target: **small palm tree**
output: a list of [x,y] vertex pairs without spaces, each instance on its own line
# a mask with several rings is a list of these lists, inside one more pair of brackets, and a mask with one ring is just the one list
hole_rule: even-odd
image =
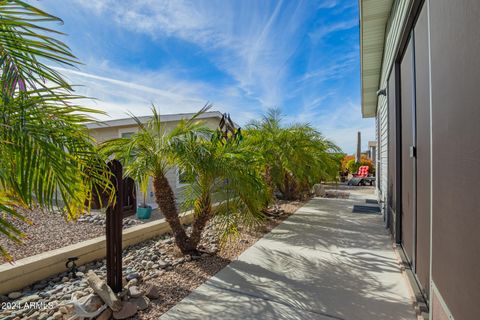
[[177,126],[170,130],[161,120],[160,115],[154,106],[152,108],[153,118],[146,123],[142,123],[138,118],[132,115],[139,128],[138,132],[127,138],[120,138],[107,141],[100,146],[100,150],[103,154],[108,156],[112,155],[117,159],[121,161],[125,169],[125,175],[134,178],[141,186],[152,177],[156,201],[172,230],[177,245],[184,255],[193,251],[186,233],[181,223],[174,194],[167,178],[167,173],[175,168],[173,144],[174,140],[187,135],[199,133],[205,130],[201,122],[196,120],[197,116],[209,109],[208,104],[189,120],[181,120]]
[[[172,230],[176,244],[184,254],[195,254],[203,231],[208,221],[214,217],[218,218],[219,224],[226,234],[236,233],[238,221],[250,226],[262,218],[260,210],[264,197],[264,187],[261,179],[256,173],[252,164],[255,159],[245,148],[241,148],[237,142],[222,140],[221,135],[203,126],[202,122],[195,120],[199,115],[209,109],[208,104],[189,120],[182,120],[172,131],[165,127],[156,108],[152,108],[153,118],[145,124],[134,116],[140,130],[128,138],[119,138],[105,142],[99,149],[106,155],[112,155],[123,163],[126,175],[136,179],[141,185],[152,176],[156,201]],[[194,210],[194,220],[190,236],[181,223],[175,197],[167,177],[167,172],[176,168],[180,168],[190,183],[185,189],[184,207]]]
[[335,155],[339,148],[330,141],[324,138],[321,133],[308,124],[294,124],[287,126],[281,126],[282,117],[279,109],[272,109],[259,121],[255,121],[249,124],[245,134],[246,142],[252,149],[260,154],[263,160],[259,170],[263,172],[264,178],[269,187],[272,197],[274,189],[280,191],[285,199],[292,199],[299,198],[301,194],[309,190],[312,184],[321,181],[335,178],[338,170],[338,161]]
[[264,219],[261,210],[267,197],[266,188],[261,177],[256,170],[258,156],[241,143],[241,135],[234,135],[226,137],[218,130],[198,135],[189,135],[175,141],[174,149],[175,159],[186,175],[190,182],[184,191],[185,200],[183,204],[187,208],[193,208],[195,218],[190,237],[190,244],[192,248],[196,248],[201,238],[201,234],[210,219],[216,220],[217,229],[222,232],[223,238],[229,235],[238,233],[239,225],[250,227],[254,226]]

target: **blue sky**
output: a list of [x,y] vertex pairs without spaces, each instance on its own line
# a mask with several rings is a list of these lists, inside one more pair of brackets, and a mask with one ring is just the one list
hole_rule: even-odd
[[229,112],[240,125],[258,117],[270,107],[280,107],[286,115],[286,122],[309,122],[348,152],[354,152],[356,131],[362,131],[364,145],[374,137],[374,121],[362,119],[360,111],[360,88],[358,10],[356,0],[288,0],[283,1],[251,0],[190,0],[127,0],[43,0],[34,3],[46,11],[62,18],[64,22],[59,29],[69,35],[63,39],[84,64],[75,70],[59,69],[72,83],[82,85],[78,92],[99,99],[86,104],[108,112],[109,119],[125,117],[128,110],[137,115],[147,115],[152,102],[164,113],[195,112],[208,101],[214,104],[216,111]]

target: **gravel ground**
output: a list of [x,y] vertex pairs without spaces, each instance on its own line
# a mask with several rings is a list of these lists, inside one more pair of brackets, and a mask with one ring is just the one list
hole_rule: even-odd
[[5,248],[16,260],[79,242],[103,235],[105,231],[103,227],[89,223],[74,221],[67,222],[60,213],[48,213],[40,211],[27,211],[23,214],[34,223],[29,225],[21,221],[12,221],[16,226],[26,233],[27,237],[21,245],[8,240],[4,235],[0,236],[0,245]]
[[[83,241],[105,235],[105,214],[100,211],[93,211],[89,214],[83,215],[76,221],[67,221],[61,213],[50,213],[37,210],[33,211],[24,211],[24,215],[34,223],[30,226],[22,221],[6,218],[25,233],[27,237],[20,244],[10,241],[4,236],[0,234],[0,246],[4,247],[16,260]],[[158,210],[154,210],[150,219],[140,220],[134,215],[124,218],[124,229],[135,225],[153,221],[164,217]],[[6,262],[4,259],[0,261]]]
[[[271,217],[263,224],[254,230],[241,230],[239,236],[226,242],[223,246],[219,246],[215,231],[212,225],[207,226],[200,245],[203,253],[199,256],[182,256],[177,248],[173,243],[173,239],[169,233],[127,248],[123,252],[123,273],[126,279],[125,289],[120,296],[123,300],[136,301],[131,298],[130,287],[137,287],[139,291],[146,290],[148,286],[154,286],[158,291],[160,298],[147,299],[148,308],[137,313],[132,319],[156,319],[208,279],[220,270],[300,207],[303,202],[281,202],[280,207],[285,213],[279,217]],[[65,272],[40,281],[30,286],[4,296],[0,296],[0,302],[4,302],[8,305],[21,306],[33,302],[37,304],[54,306],[48,309],[10,308],[0,310],[0,319],[18,320],[23,319],[68,319],[71,315],[69,309],[58,306],[76,297],[78,299],[86,298],[93,292],[86,282],[86,273],[90,270],[105,280],[106,272],[105,259],[99,261],[95,261],[78,268],[76,275]],[[95,223],[87,227],[98,227]]]

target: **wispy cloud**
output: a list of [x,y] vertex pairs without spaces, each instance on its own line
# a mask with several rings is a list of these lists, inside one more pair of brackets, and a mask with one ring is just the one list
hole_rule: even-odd
[[310,8],[303,1],[271,2],[243,1],[236,2],[235,5],[229,5],[224,1],[152,1],[114,2],[108,0],[94,1],[79,0],[80,4],[89,8],[98,14],[112,16],[119,27],[146,34],[156,39],[162,36],[179,38],[197,45],[208,53],[213,63],[233,77],[244,94],[257,100],[264,107],[282,104],[282,90],[286,81],[288,62],[299,46],[302,40],[297,31],[306,23]]
[[109,117],[115,118],[124,117],[130,112],[140,115],[149,113],[150,104],[154,104],[160,107],[162,112],[167,113],[175,113],[180,109],[186,112],[197,110],[205,101],[190,94],[187,95],[180,92],[171,91],[147,86],[139,84],[73,70],[62,68],[55,68],[61,72],[73,83],[80,85],[75,91],[88,97],[94,97],[95,99],[84,101],[87,105],[99,109],[108,113]]
[[[226,87],[218,88],[195,82],[188,82],[180,80],[176,81],[172,75],[168,74],[150,73],[152,74],[128,72],[129,81],[118,79],[125,78],[125,74],[117,72],[115,78],[102,76],[90,73],[58,67],[53,67],[59,71],[72,83],[77,84],[76,90],[79,94],[96,99],[87,99],[83,101],[84,105],[104,111],[108,115],[99,117],[99,120],[127,117],[128,114],[133,113],[137,115],[146,115],[150,113],[150,108],[152,104],[159,108],[162,113],[197,112],[206,102],[213,102],[214,109],[223,112],[235,113],[235,120],[242,124],[251,119],[252,113],[242,109],[245,101],[235,87]],[[148,86],[141,83],[160,84],[162,88],[153,86]]]
[[358,26],[358,19],[350,19],[352,20],[345,21],[341,21],[336,23],[328,24],[324,24],[316,28],[316,29],[309,33],[310,38],[315,42],[318,41],[327,35],[334,33],[334,32],[348,30],[354,28]]
[[[61,16],[69,26],[70,40],[85,64],[81,70],[61,69],[73,83],[82,85],[80,93],[97,98],[87,104],[108,112],[111,118],[124,117],[127,111],[140,115],[148,113],[150,104],[154,103],[165,113],[197,111],[206,101],[213,102],[219,110],[232,113],[238,123],[243,124],[269,107],[282,107],[290,121],[309,122],[319,127],[325,135],[332,138],[348,151],[358,129],[367,130],[373,122],[360,120],[359,95],[351,82],[359,82],[355,75],[358,67],[358,42],[355,38],[358,20],[354,1],[337,0],[304,1],[248,0],[236,1],[214,0],[134,0],[130,1],[106,0],[51,0],[40,4],[48,11]],[[345,114],[349,115],[349,120],[345,120]]]
[[302,82],[313,80],[317,81],[317,82],[337,79],[344,76],[347,72],[352,71],[358,61],[358,57],[356,52],[352,52],[352,53],[342,56],[337,57],[332,59],[329,64],[321,66],[320,68],[308,71],[301,77],[299,81]]

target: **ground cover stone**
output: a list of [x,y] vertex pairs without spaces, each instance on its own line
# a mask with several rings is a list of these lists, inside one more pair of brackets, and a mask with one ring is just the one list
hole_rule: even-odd
[[[149,308],[138,311],[137,319],[157,319],[164,312],[187,295],[196,287],[222,268],[252,244],[260,237],[280,221],[281,218],[272,217],[265,226],[253,231],[242,231],[239,238],[227,242],[224,246],[220,246],[213,224],[209,224],[200,245],[202,251],[197,255],[183,257],[176,247],[171,234],[166,234],[127,248],[123,251],[123,270],[125,278],[124,289],[124,297],[131,300],[146,296],[149,300]],[[8,294],[3,298],[9,301],[19,301],[24,298],[41,300],[46,303],[53,303],[56,307],[48,313],[48,317],[71,314],[71,307],[59,306],[73,298],[83,299],[94,292],[86,282],[86,275],[90,270],[102,280],[106,280],[106,263],[103,259],[78,267],[78,277],[76,278],[67,273],[61,273],[50,277],[30,286],[16,291],[22,295],[11,299]],[[127,287],[135,286],[142,294],[136,297],[129,297]],[[24,319],[32,315],[36,310],[26,310],[29,312],[15,313],[12,319],[17,317]],[[292,212],[302,203],[297,203],[293,205],[282,206],[286,213]],[[12,315],[0,310],[0,320]],[[211,254],[216,249],[218,254]],[[128,301],[122,301],[122,306]],[[117,318],[123,315],[117,313]],[[34,316],[41,316],[40,312]]]

